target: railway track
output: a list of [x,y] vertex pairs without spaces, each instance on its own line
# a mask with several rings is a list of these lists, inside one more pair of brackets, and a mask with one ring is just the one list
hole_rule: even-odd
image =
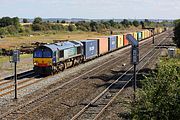
[[[0,81],[0,97],[2,97],[6,95],[10,94],[14,92],[14,87],[13,89],[14,85],[13,82],[15,82],[9,79],[13,79],[13,76],[9,76],[11,77],[7,77],[1,80]],[[47,78],[48,77],[44,78],[40,78],[38,79],[34,78],[39,76],[38,75],[34,75],[36,76],[33,76],[33,78],[26,79],[24,80],[18,81],[18,85],[21,85],[19,86],[18,86],[17,90],[19,90],[31,85],[32,85],[43,80]],[[33,75],[34,73],[34,71],[32,70],[28,71],[26,71],[26,72],[18,74],[18,79],[20,79],[24,77],[28,77],[29,75]],[[145,45],[149,42],[145,42],[144,44],[141,45]],[[123,54],[127,54],[129,52],[127,51]],[[67,83],[67,84],[71,82],[71,81]],[[116,59],[118,58],[117,56]],[[50,77],[52,76],[47,76]]]
[[[75,115],[74,116],[71,120],[75,120],[77,119],[84,120],[88,119],[89,120],[97,120],[99,117],[104,111],[113,101],[125,88],[130,82],[133,78],[133,75],[131,69],[132,71],[133,67],[132,65],[128,70],[119,77],[110,85],[102,92],[90,102],[80,111]],[[135,72],[137,73],[155,56],[158,52],[158,50],[152,49],[152,50],[145,55],[145,56],[140,59],[140,63],[144,62],[142,61],[147,61],[144,64],[140,65],[138,65],[138,70]],[[147,59],[144,59],[148,56],[151,56]],[[154,53],[152,52],[155,51]]]
[[[24,73],[18,74],[17,81],[18,85],[19,85],[17,89],[18,89],[18,90],[23,88],[29,85],[33,84],[32,80],[33,81],[35,82],[35,80],[38,80],[34,78],[39,76],[37,74],[36,76],[33,70],[29,70],[31,71],[28,71]],[[14,90],[14,81],[12,75],[11,77],[7,77],[0,81],[0,97],[2,97],[6,95],[11,94]]]
[[[21,79],[26,77],[34,75],[34,71],[32,70],[28,70],[28,71],[17,74],[17,79]],[[10,83],[11,83],[15,82],[13,80],[14,76],[11,76],[7,77],[0,79],[0,87],[3,85]]]
[[[121,108],[125,107],[121,105],[117,105],[115,109],[113,108],[114,111],[112,111],[112,109],[111,105],[113,106],[117,104],[117,102],[121,101],[117,99],[122,99],[120,98],[123,97],[123,92],[128,91],[124,89],[127,88],[125,87],[129,85],[124,85],[120,90],[119,88],[119,92],[118,90],[114,96],[113,94],[111,98],[113,98],[106,103],[105,104],[102,108],[103,109],[101,109],[97,112],[96,113],[93,118],[93,120],[102,120],[107,118],[105,117],[111,117],[107,115],[110,115],[112,113],[117,113],[118,110],[114,110],[117,109],[119,107],[123,107]],[[159,55],[160,55],[159,50],[156,50],[154,54],[149,58],[141,68],[141,69],[138,69],[136,73],[138,74],[140,74],[138,73],[143,74],[141,70],[142,68],[146,67],[144,68],[150,68],[155,65],[153,64],[157,62],[156,61]],[[129,82],[131,81],[127,82],[127,84],[131,83]],[[133,77],[129,78],[132,79],[133,79]],[[159,49],[161,48],[156,48]],[[120,96],[121,94],[122,96]],[[129,97],[128,99],[130,99]],[[121,111],[120,109],[119,111]],[[123,99],[125,98],[122,98]]]
[[[38,99],[41,103],[50,93],[52,93],[58,89],[61,89],[70,83],[76,80],[85,75],[90,73],[91,72],[92,72],[97,69],[109,63],[110,62],[105,62],[107,63],[102,64],[99,66],[91,70],[86,72],[78,77],[75,78],[65,83],[60,86],[49,91],[48,92],[48,93],[43,94],[43,95],[32,100],[20,106],[19,106],[16,108],[12,110],[11,110],[8,112],[0,116],[0,118],[3,118],[4,116],[11,115],[9,114],[16,112],[14,113],[18,112],[17,113],[23,109],[20,108],[27,107],[29,105],[34,103],[38,101]],[[22,113],[26,115],[26,114],[30,112],[25,112],[27,113]],[[118,57],[116,59],[120,59]],[[113,59],[114,61],[115,59],[115,58]],[[29,111],[32,112],[32,110]],[[16,114],[11,114],[14,115]]]
[[[17,78],[19,79],[27,76],[28,75],[34,74],[34,71],[32,70],[28,70],[24,72],[22,72],[17,74]],[[0,79],[0,82],[4,81],[8,81],[13,79],[14,77],[14,75],[10,75],[12,76],[8,76]]]

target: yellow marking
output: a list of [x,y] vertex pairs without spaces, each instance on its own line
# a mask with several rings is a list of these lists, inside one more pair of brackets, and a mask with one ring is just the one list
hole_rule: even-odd
[[44,64],[52,64],[52,58],[34,58],[33,61],[33,63]]

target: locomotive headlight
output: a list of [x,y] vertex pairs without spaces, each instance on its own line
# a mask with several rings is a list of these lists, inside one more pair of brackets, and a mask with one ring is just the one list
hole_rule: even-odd
[[34,62],[34,65],[38,65],[38,63],[36,62]]

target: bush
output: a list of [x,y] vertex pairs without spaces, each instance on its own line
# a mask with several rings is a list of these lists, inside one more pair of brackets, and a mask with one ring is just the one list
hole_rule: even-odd
[[176,44],[179,49],[180,47],[180,20],[176,20],[175,22],[174,35],[174,39],[173,39],[175,44]]
[[134,26],[137,27],[139,26],[139,22],[136,20],[134,20],[133,23]]
[[9,34],[7,30],[7,28],[0,28],[0,35],[5,35]]
[[42,31],[43,30],[43,26],[40,24],[33,24],[32,26],[32,30],[35,31]]
[[166,60],[161,61],[161,63],[157,70],[157,74],[152,75],[152,77],[148,77],[143,81],[143,85],[142,89],[140,89],[137,95],[137,100],[133,106],[132,109],[132,113],[133,119],[135,119],[142,120],[140,119],[148,120],[152,120],[150,119],[157,120],[179,120],[180,118],[180,92],[180,63],[178,59],[172,59],[168,60],[164,59]]
[[76,27],[73,25],[69,25],[68,28],[69,32],[70,30],[71,32],[76,30]]

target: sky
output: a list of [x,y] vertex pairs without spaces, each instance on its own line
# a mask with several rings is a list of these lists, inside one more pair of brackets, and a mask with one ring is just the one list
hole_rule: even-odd
[[98,19],[176,19],[180,18],[180,0],[0,0],[0,17],[9,16],[9,17],[30,18],[40,17],[44,18],[77,18]]

